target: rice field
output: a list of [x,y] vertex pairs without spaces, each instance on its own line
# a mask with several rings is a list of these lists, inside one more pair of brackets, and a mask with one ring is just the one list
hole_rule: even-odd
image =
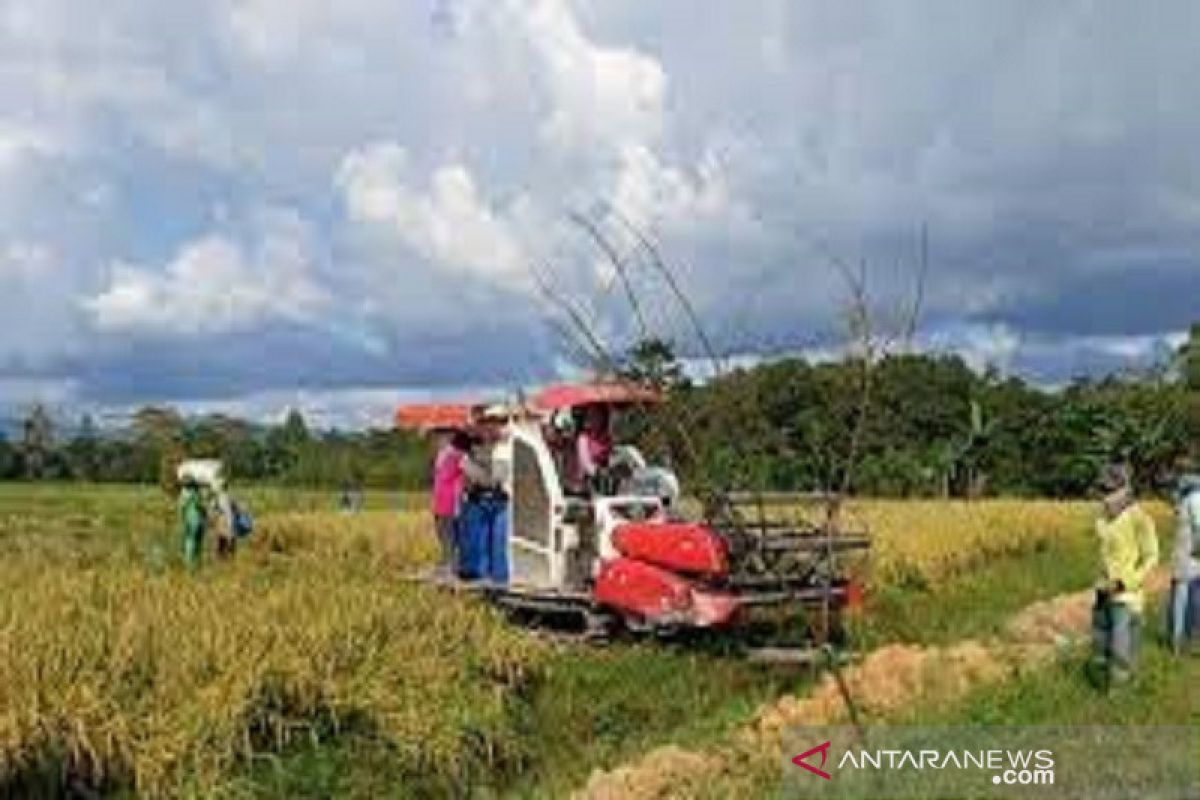
[[[0,485],[0,795],[56,794],[73,785],[103,792],[130,791],[149,797],[260,795],[246,775],[296,749],[359,737],[384,753],[399,796],[443,796],[502,775],[517,775],[532,757],[530,707],[531,688],[554,678],[554,669],[602,669],[608,655],[573,654],[571,662],[556,660],[555,646],[510,625],[482,603],[440,594],[400,577],[434,558],[434,544],[420,498],[370,497],[367,512],[348,516],[333,510],[335,495],[252,490],[248,499],[259,520],[256,532],[232,561],[209,561],[195,576],[180,569],[173,504],[155,488]],[[979,568],[989,560],[1032,552],[1059,537],[1085,539],[1093,510],[1088,504],[997,501],[971,504],[866,502],[852,508],[870,527],[876,547],[866,568],[871,584],[931,583]]]
[[[331,512],[266,515],[251,543],[233,560],[191,575],[175,567],[171,516],[154,513],[161,496],[101,491],[52,515],[38,497],[24,512],[14,489],[5,486],[0,549],[0,795],[21,794],[63,782],[104,789],[134,787],[145,796],[205,796],[236,793],[226,780],[237,768],[281,752],[293,744],[363,730],[387,747],[398,772],[430,792],[466,781],[470,770],[495,769],[520,757],[511,701],[545,656],[545,648],[480,604],[451,602],[428,588],[396,580],[401,569],[430,560],[432,544],[414,514],[374,511],[352,516]],[[48,523],[40,535],[28,526]]]
[[[988,500],[975,502],[953,501],[873,501],[852,505],[849,516],[865,523],[872,536],[869,582],[877,586],[908,582],[927,585],[978,566],[992,559],[1025,554],[1066,538],[1083,540],[1090,536],[1097,509],[1095,503],[1037,500]],[[1171,510],[1164,504],[1150,501],[1148,508],[1163,533],[1171,519]]]

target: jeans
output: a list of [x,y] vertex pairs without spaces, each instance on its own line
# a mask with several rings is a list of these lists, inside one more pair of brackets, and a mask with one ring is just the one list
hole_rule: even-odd
[[1200,579],[1187,580],[1172,579],[1167,607],[1168,619],[1168,635],[1172,646],[1178,649],[1190,638],[1200,636],[1200,587]]
[[1107,593],[1098,591],[1092,615],[1092,633],[1093,645],[1091,667],[1092,679],[1105,687],[1128,680],[1133,669],[1140,638],[1141,615],[1122,603],[1113,601]]
[[482,493],[467,499],[460,517],[460,533],[459,576],[468,580],[483,579],[502,584],[508,582],[507,547],[507,501],[503,496],[492,493]]

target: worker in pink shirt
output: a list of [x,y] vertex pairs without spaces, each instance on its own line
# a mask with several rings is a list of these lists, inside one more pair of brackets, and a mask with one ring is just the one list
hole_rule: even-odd
[[603,406],[591,406],[587,410],[581,431],[576,441],[576,457],[582,485],[585,490],[596,491],[598,481],[608,467],[613,448],[609,410]]
[[471,446],[470,436],[462,431],[456,431],[444,439],[435,457],[433,469],[432,509],[440,551],[438,570],[444,577],[452,574],[457,563],[457,548],[456,523],[466,475],[465,465]]

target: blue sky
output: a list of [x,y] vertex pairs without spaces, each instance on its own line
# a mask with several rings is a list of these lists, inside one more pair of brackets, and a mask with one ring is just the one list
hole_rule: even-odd
[[383,420],[395,397],[542,381],[570,371],[570,359],[529,270],[536,263],[614,345],[636,330],[608,266],[568,214],[587,212],[630,260],[630,274],[653,330],[691,347],[688,327],[610,209],[651,234],[676,269],[719,346],[744,355],[835,347],[844,290],[832,261],[865,262],[881,304],[899,302],[913,282],[924,226],[931,253],[921,343],[1045,382],[1142,363],[1167,349],[1200,310],[1200,105],[1195,103],[1200,7],[1190,2],[882,2],[869,4],[775,0],[729,4],[633,0],[217,0],[189,3],[113,0],[85,14],[71,0],[0,0],[0,408],[42,399],[61,407],[119,408],[156,400],[270,416],[296,403],[357,423]]

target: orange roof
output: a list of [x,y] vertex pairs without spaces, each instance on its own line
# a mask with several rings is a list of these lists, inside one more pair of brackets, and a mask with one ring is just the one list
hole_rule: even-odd
[[464,404],[448,404],[426,403],[424,404],[408,404],[398,407],[395,416],[395,423],[399,428],[424,432],[439,429],[464,429],[470,425],[472,405]]

